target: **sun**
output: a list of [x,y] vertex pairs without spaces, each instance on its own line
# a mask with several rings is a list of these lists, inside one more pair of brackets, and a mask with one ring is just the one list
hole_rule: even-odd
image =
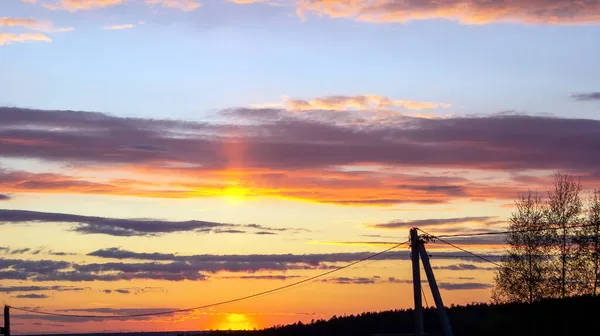
[[220,196],[221,196],[232,202],[240,202],[248,198],[250,191],[251,190],[235,185],[224,188],[220,194]]
[[249,318],[246,315],[237,313],[226,314],[225,321],[219,324],[217,329],[222,330],[250,330],[255,328],[255,326]]

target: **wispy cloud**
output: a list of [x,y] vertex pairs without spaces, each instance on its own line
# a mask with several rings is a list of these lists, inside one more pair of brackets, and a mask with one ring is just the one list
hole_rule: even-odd
[[45,299],[49,298],[49,296],[45,294],[20,294],[22,295],[18,295],[14,296],[15,298],[26,299]]
[[75,27],[71,27],[59,28],[55,27],[52,22],[33,19],[31,18],[18,18],[0,17],[0,27],[18,27],[25,28],[31,30],[43,32],[48,33],[56,33],[73,31]]
[[233,279],[254,280],[277,280],[284,281],[290,279],[299,278],[302,276],[294,275],[244,275],[240,276],[233,276],[219,277],[222,279]]
[[[378,124],[345,122],[345,111],[333,113],[291,113],[284,109],[259,109],[237,108],[223,111],[221,123],[124,118],[98,113],[0,108],[0,123],[7,126],[0,133],[0,155],[4,157],[31,159],[77,165],[80,172],[93,172],[79,177],[57,174],[36,174],[25,172],[0,170],[0,188],[3,192],[80,193],[176,198],[211,197],[240,194],[244,197],[279,197],[348,205],[385,206],[396,204],[440,204],[461,200],[512,199],[523,190],[523,183],[511,180],[477,180],[475,172],[574,169],[585,174],[592,174],[600,163],[596,152],[600,135],[600,121],[516,115],[470,116],[433,119],[413,117],[393,117],[390,122]],[[130,177],[112,180],[93,178],[96,169]],[[570,138],[569,146],[558,138]],[[422,173],[431,169],[439,172],[434,174]]]
[[8,201],[12,199],[12,197],[8,195],[4,194],[0,194],[0,201]]
[[0,45],[6,45],[15,43],[30,42],[52,42],[51,38],[43,34],[39,33],[32,34],[32,33],[15,34],[9,33],[0,33]]
[[320,241],[311,241],[310,244],[323,245],[329,245],[352,246],[391,246],[399,244],[397,243],[399,242],[383,241],[341,241],[337,242],[333,241],[328,241],[324,242]]
[[493,288],[493,284],[489,283],[456,283],[440,282],[439,284],[439,288],[442,289],[450,291],[463,290],[475,290],[488,289]]
[[[245,225],[222,223],[196,220],[182,221],[173,221],[146,219],[123,219],[102,217],[84,216],[69,214],[40,212],[17,210],[8,210],[0,209],[0,224],[37,223],[64,223],[75,224],[72,230],[79,233],[86,234],[102,234],[116,236],[155,236],[168,233],[181,232],[214,233],[243,233],[247,232],[236,228],[256,230],[257,225],[253,224]],[[282,228],[271,228],[259,226],[262,233],[265,230],[270,230],[277,232],[289,230]],[[289,229],[291,232],[295,229]]]
[[0,292],[8,293],[17,292],[29,292],[50,291],[81,291],[90,289],[86,287],[82,287],[62,286],[57,285],[55,286],[10,286],[0,287]]
[[460,271],[476,271],[474,270],[482,271],[480,270],[487,271],[492,271],[497,269],[493,267],[484,267],[477,265],[460,263],[462,264],[454,264],[443,266],[434,266],[433,269],[443,270]]
[[198,9],[203,5],[199,1],[193,0],[145,0],[147,4],[152,5],[159,5],[167,8],[178,9],[184,11],[192,11]]
[[440,226],[447,225],[457,224],[474,223],[482,223],[486,224],[493,221],[497,221],[498,217],[483,216],[478,217],[470,217],[448,218],[443,218],[425,219],[405,221],[395,221],[391,222],[374,224],[370,224],[366,225],[367,227],[381,229],[406,229],[414,227]]
[[43,6],[51,10],[64,10],[73,12],[81,10],[88,10],[101,8],[114,6],[124,4],[126,0],[54,0],[54,2],[49,2],[43,3]]
[[290,99],[285,96],[283,106],[287,109],[297,111],[326,110],[338,111],[351,110],[376,110],[390,108],[397,108],[411,110],[417,110],[441,108],[446,108],[451,106],[448,104],[444,104],[406,100],[395,100],[387,97],[372,94],[370,95],[348,96],[329,96],[308,100]]
[[579,101],[600,101],[600,92],[589,92],[587,93],[581,93],[572,95],[572,98]]
[[600,22],[600,9],[595,1],[587,1],[555,0],[551,1],[537,0],[523,0],[515,2],[500,0],[481,1],[473,0],[451,0],[447,1],[425,0],[383,0],[379,1],[361,0],[299,0],[298,12],[301,16],[311,13],[337,18],[349,18],[362,21],[375,22],[405,22],[415,20],[445,19],[460,22],[466,24],[483,24],[497,22],[519,22],[533,24],[575,24],[596,23]]
[[322,282],[338,284],[375,284],[375,283],[380,281],[380,277],[376,276],[374,277],[338,277],[326,279],[322,280]]
[[131,29],[135,27],[135,25],[133,24],[120,24],[122,25],[118,25],[106,26],[102,28],[105,30],[120,30]]

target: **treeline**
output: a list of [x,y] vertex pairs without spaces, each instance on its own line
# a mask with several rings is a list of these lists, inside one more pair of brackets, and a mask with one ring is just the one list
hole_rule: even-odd
[[[522,336],[540,335],[549,336],[580,335],[600,335],[600,325],[590,318],[600,306],[600,296],[586,296],[561,299],[544,299],[532,304],[524,303],[490,304],[475,304],[463,306],[453,306],[447,309],[454,336]],[[284,326],[279,326],[257,331],[231,331],[211,332],[210,335],[221,336],[228,335],[251,336],[367,336],[390,333],[410,334],[414,332],[414,311],[410,309],[380,312],[371,312],[354,315],[333,317],[327,320],[315,320],[309,323],[299,322]],[[427,335],[443,335],[438,313],[433,307],[424,310],[425,331]]]
[[509,247],[495,276],[495,287],[492,293],[492,302],[498,303],[513,302],[527,302],[531,303],[547,298],[562,298],[580,295],[594,295],[598,294],[600,251],[600,190],[594,190],[588,195],[584,195],[579,180],[571,175],[556,173],[552,188],[543,199],[539,193],[531,191],[523,195],[515,202],[516,208],[511,217],[506,241]]

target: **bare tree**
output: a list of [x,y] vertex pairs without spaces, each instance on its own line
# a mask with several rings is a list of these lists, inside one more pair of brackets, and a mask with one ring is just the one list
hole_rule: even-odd
[[582,280],[584,287],[580,294],[590,294],[597,295],[597,292],[600,280],[600,190],[594,190],[588,202],[586,224],[577,234],[575,241],[577,248],[576,257],[578,268],[578,278]]
[[549,264],[548,254],[553,242],[548,225],[545,219],[545,207],[538,194],[530,193],[523,195],[515,202],[516,210],[511,217],[506,240],[510,247],[502,259],[502,266],[497,271],[495,277],[496,284],[492,294],[492,300],[497,303],[506,302],[533,302],[548,296],[546,285],[549,269]]
[[569,261],[573,256],[573,241],[572,236],[576,233],[572,226],[580,223],[580,217],[582,210],[582,202],[580,197],[581,185],[573,176],[566,174],[556,173],[555,177],[553,190],[549,193],[546,212],[546,219],[549,225],[554,228],[554,237],[555,245],[558,251],[560,259],[553,279],[556,286],[560,288],[560,296],[563,298],[567,296],[567,292],[575,281],[572,277],[568,280],[568,276],[572,274],[569,269]]

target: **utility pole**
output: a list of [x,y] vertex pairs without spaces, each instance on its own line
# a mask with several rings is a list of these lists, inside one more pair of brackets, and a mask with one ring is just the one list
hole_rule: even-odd
[[0,328],[0,333],[5,336],[10,336],[10,307],[7,305],[5,305],[4,308],[4,327]]
[[440,318],[443,330],[445,336],[453,336],[453,334],[445,308],[442,299],[430,262],[427,252],[423,243],[419,244],[419,253],[423,262],[423,265],[428,281]]
[[419,245],[421,245],[416,228],[412,228],[410,232],[411,258],[412,262],[413,284],[414,303],[415,323],[415,336],[424,336],[424,324],[423,320],[422,297],[419,256]]

